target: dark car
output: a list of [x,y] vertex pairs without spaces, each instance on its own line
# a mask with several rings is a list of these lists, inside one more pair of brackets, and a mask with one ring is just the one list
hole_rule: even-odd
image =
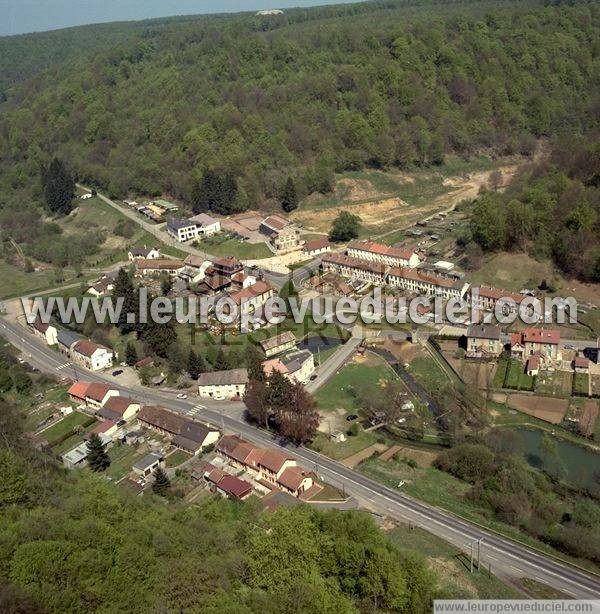
[[315,381],[313,380],[317,379],[318,375],[316,374],[314,374],[310,376],[310,381]]
[[123,372],[123,370],[116,370],[112,372],[112,376],[116,377],[117,376],[121,375]]
[[359,416],[355,414],[351,414],[346,417],[346,420],[350,422],[356,420],[358,417]]

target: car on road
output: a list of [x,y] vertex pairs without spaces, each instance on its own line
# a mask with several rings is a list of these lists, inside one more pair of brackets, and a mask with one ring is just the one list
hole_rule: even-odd
[[359,416],[355,414],[351,414],[346,417],[346,421],[350,422],[356,420],[358,417]]
[[112,372],[112,376],[115,377],[121,375],[123,372],[124,371],[120,369]]
[[187,395],[188,394],[180,393],[178,395],[177,393],[177,398],[183,400],[188,398]]
[[309,379],[311,380],[309,381],[313,381],[317,379],[318,375],[319,374],[314,374],[312,375],[311,375]]

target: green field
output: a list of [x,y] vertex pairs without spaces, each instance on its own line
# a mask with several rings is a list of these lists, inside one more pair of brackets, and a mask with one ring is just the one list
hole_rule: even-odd
[[139,452],[136,447],[116,442],[108,450],[111,464],[104,474],[116,481],[120,479],[131,472],[133,463],[145,456],[145,453]]
[[239,259],[248,260],[268,258],[275,256],[264,243],[252,243],[246,242],[233,238],[227,238],[227,235],[223,234],[197,241],[193,244],[197,249],[219,257],[233,256]]
[[171,468],[177,467],[191,458],[192,458],[192,455],[182,450],[177,450],[165,458],[165,463],[166,467]]
[[494,388],[504,388],[527,391],[534,391],[536,384],[536,376],[530,376],[525,373],[524,368],[524,364],[518,360],[501,357],[498,362],[498,367],[493,382]]
[[319,409],[326,411],[342,408],[349,412],[359,410],[359,402],[354,393],[356,389],[365,384],[379,384],[396,378],[395,374],[383,360],[369,357],[369,364],[353,363],[344,366],[340,371],[318,390],[315,396]]
[[80,412],[75,411],[65,417],[57,423],[41,432],[41,436],[47,440],[51,446],[59,444],[70,435],[77,426],[85,427],[89,426],[95,422],[94,418]]
[[[347,458],[378,442],[379,436],[374,432],[366,432],[360,429],[356,436],[346,435],[346,441],[338,443],[331,440],[326,434],[319,432],[315,437],[311,445],[313,449],[331,458],[338,460]],[[347,423],[349,427],[353,423]]]
[[572,390],[573,394],[580,396],[587,396],[589,392],[589,375],[586,373],[574,373],[573,378],[573,385]]
[[408,370],[425,389],[430,394],[439,391],[440,387],[447,385],[450,381],[448,376],[433,358],[420,356],[414,358],[411,362]]

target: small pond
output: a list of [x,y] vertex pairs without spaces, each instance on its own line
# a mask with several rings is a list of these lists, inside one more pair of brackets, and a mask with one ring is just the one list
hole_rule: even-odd
[[[557,449],[557,455],[564,469],[565,481],[575,486],[590,486],[594,484],[594,476],[600,474],[600,455],[589,449],[579,446],[557,437],[552,437]],[[520,434],[523,440],[525,456],[528,463],[537,468],[547,470],[552,473],[556,465],[549,467],[545,466],[541,449],[541,444],[543,433],[538,430],[519,427],[513,429]]]

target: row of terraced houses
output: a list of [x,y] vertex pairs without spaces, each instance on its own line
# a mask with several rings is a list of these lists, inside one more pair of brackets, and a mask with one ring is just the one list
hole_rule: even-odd
[[445,299],[466,299],[482,310],[493,310],[499,298],[509,298],[515,301],[516,308],[528,295],[498,289],[484,285],[472,286],[458,273],[451,271],[440,272],[424,265],[416,252],[406,248],[386,246],[369,240],[350,242],[345,254],[335,253],[327,253],[322,256],[322,267],[325,272],[331,271],[346,277],[378,285],[387,285],[393,288],[399,288],[413,294],[420,294],[430,296],[440,296]]

